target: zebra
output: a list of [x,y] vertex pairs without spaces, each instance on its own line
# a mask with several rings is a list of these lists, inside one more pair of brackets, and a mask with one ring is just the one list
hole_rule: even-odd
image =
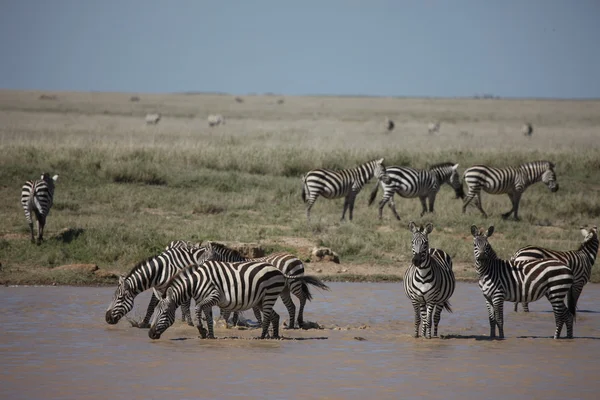
[[[304,275],[305,271],[304,265],[302,261],[294,255],[283,252],[271,254],[267,256],[253,259],[242,256],[240,253],[220,243],[212,242],[207,242],[206,247],[206,254],[209,259],[213,260],[229,262],[260,261],[268,262],[281,271],[285,276],[299,276]],[[312,300],[312,295],[306,283],[298,280],[294,280],[285,288],[281,294],[281,298],[289,314],[289,322],[288,329],[293,329],[296,327],[295,320],[296,306],[291,298],[290,293],[295,295],[299,299],[298,322],[299,329],[304,325],[303,314],[305,305],[307,300]],[[260,314],[254,313],[260,324]],[[234,312],[234,326],[238,317]],[[329,291],[329,287],[323,284],[322,288]],[[229,315],[224,315],[225,320],[227,321]]]
[[161,118],[161,114],[159,113],[153,113],[151,114],[147,114],[145,118],[145,120],[146,124],[151,125],[157,125]]
[[[198,322],[197,327],[202,338],[214,338],[212,311],[212,306],[219,306],[223,311],[236,312],[252,309],[259,309],[262,313],[262,330],[261,339],[266,338],[271,324],[273,331],[272,338],[279,338],[279,316],[273,308],[275,302],[290,280],[295,280],[322,288],[326,286],[318,279],[309,275],[297,276],[290,276],[286,275],[269,263],[258,261],[231,263],[216,261],[207,261],[200,265],[192,265],[183,269],[170,280],[163,294],[155,290],[154,295],[161,298],[157,306],[157,313],[153,319],[149,333],[150,339],[159,339],[163,332],[174,323],[175,315],[175,309],[185,302],[189,302],[192,296],[197,304],[195,309]],[[206,316],[207,328],[203,328],[201,314]]]
[[[584,286],[590,280],[591,271],[595,261],[599,247],[599,243],[597,227],[595,226],[591,229],[587,229],[581,226],[581,232],[584,238],[583,242],[577,250],[569,251],[557,251],[535,246],[527,246],[520,249],[512,256],[511,261],[520,261],[549,258],[555,259],[561,261],[571,269],[574,277],[574,282],[572,287],[573,293],[574,306],[576,307]],[[529,312],[528,303],[523,303],[523,311]],[[518,308],[518,303],[515,303],[514,310],[516,312]]]
[[31,236],[31,242],[35,244],[35,239],[33,226],[32,213],[34,214],[37,221],[37,232],[38,230],[37,244],[41,244],[43,240],[43,233],[47,217],[53,204],[53,200],[55,185],[59,175],[55,175],[51,177],[49,173],[42,173],[40,180],[29,180],[23,185],[21,193],[21,203],[25,213],[25,217],[29,225]]
[[212,114],[208,116],[207,120],[210,127],[217,126],[221,124],[225,125],[225,119],[222,115],[218,114]]
[[389,179],[389,184],[381,181],[376,184],[371,193],[368,204],[372,205],[376,197],[379,188],[379,184],[381,184],[384,194],[382,199],[379,204],[379,219],[382,219],[383,208],[387,203],[397,219],[401,220],[397,212],[393,198],[394,194],[398,193],[399,197],[410,198],[419,197],[422,205],[421,217],[427,212],[427,199],[429,199],[429,212],[433,212],[436,195],[440,189],[441,185],[446,184],[450,185],[455,191],[456,198],[464,198],[464,194],[463,185],[460,179],[457,169],[459,165],[451,162],[444,162],[432,166],[426,170],[421,170],[408,167],[391,166],[386,168],[386,174]]
[[[195,264],[202,258],[206,248],[201,247],[191,248],[181,246],[168,249],[160,254],[151,257],[136,264],[126,276],[120,276],[112,301],[106,311],[105,319],[108,324],[115,324],[133,308],[134,300],[137,295],[148,289],[153,288],[164,290],[170,278],[174,276],[178,271],[191,264]],[[146,314],[139,327],[148,329],[150,321],[159,298],[153,295],[148,306]],[[193,326],[189,302],[182,305],[182,320]]]
[[[500,339],[504,338],[503,315],[503,309],[504,301],[517,302],[533,302],[546,295],[552,306],[556,325],[554,339],[559,339],[564,323],[567,327],[567,338],[573,338],[573,325],[576,315],[575,303],[572,298],[573,273],[564,262],[552,259],[513,262],[498,258],[488,241],[495,229],[492,225],[485,231],[472,224],[471,230],[474,240],[474,255],[477,272],[479,276],[479,285],[485,299],[489,315],[490,331],[490,337],[495,338],[497,325]],[[567,308],[564,301],[567,295],[569,299]]]
[[419,327],[422,323],[422,335],[427,338],[431,338],[431,327],[434,327],[433,337],[438,335],[438,329],[442,308],[445,308],[448,312],[452,312],[449,300],[455,289],[455,278],[452,268],[452,259],[447,253],[439,249],[429,248],[428,235],[433,231],[433,226],[430,222],[424,227],[418,227],[411,221],[408,226],[413,235],[412,240],[412,264],[406,271],[404,277],[404,289],[414,308],[415,314],[415,337],[419,337]]
[[533,133],[533,127],[531,123],[525,123],[522,127],[521,131],[525,137],[526,136],[531,137]]
[[429,134],[438,133],[440,129],[440,122],[432,122],[428,124],[428,132]]
[[483,165],[475,165],[464,171],[464,180],[467,184],[468,192],[464,199],[462,212],[465,213],[467,207],[472,200],[475,199],[475,205],[486,219],[487,215],[483,209],[481,203],[481,190],[491,194],[507,194],[511,201],[512,209],[502,215],[502,219],[507,219],[514,211],[514,220],[519,221],[518,212],[520,199],[526,188],[535,183],[541,181],[547,185],[551,192],[555,192],[559,190],[559,185],[556,180],[555,168],[555,164],[549,161],[542,160],[525,163],[517,167],[496,168]]
[[166,246],[165,251],[167,251],[173,248],[186,248],[191,249],[198,248],[202,247],[201,242],[195,243],[189,241],[183,240],[176,240],[172,241]]
[[354,168],[341,170],[321,169],[311,170],[302,177],[303,184],[302,193],[302,197],[303,201],[306,205],[306,212],[307,220],[310,221],[310,210],[319,196],[329,199],[333,199],[345,197],[344,205],[341,219],[343,222],[347,209],[349,212],[349,219],[353,220],[353,212],[355,199],[362,188],[368,181],[374,177],[386,183],[389,183],[389,179],[386,173],[386,168],[383,163],[384,159],[382,158],[377,160],[373,160]]

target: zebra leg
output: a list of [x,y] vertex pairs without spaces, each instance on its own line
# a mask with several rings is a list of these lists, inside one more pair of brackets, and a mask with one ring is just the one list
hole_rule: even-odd
[[428,339],[431,339],[431,332],[433,323],[432,322],[433,316],[435,309],[435,304],[427,304],[426,310],[426,317],[425,321],[426,331],[425,337]]
[[493,305],[495,316],[496,323],[498,327],[498,330],[499,338],[502,339],[504,338],[503,321],[503,311],[504,299],[499,297],[494,299],[493,304]]
[[394,199],[393,201],[393,197],[391,198],[390,199],[388,205],[390,209],[391,209],[395,216],[397,220],[399,220],[401,219],[396,209]]
[[513,216],[515,221],[520,221],[520,217],[518,215],[520,199],[522,195],[522,193],[515,193],[513,196],[513,204],[514,214]]
[[151,296],[150,302],[147,308],[147,311],[145,316],[142,322],[138,327],[141,328],[150,328],[150,321],[153,314],[155,308],[158,303],[159,299],[153,293]]
[[421,335],[426,338],[427,318],[427,308],[425,303],[424,303],[420,306],[421,322]]
[[[572,288],[573,292],[573,298],[574,306],[576,309],[577,303],[578,305],[578,300],[582,292],[584,284],[581,282],[576,282],[578,283],[573,284]],[[569,296],[566,296],[566,303],[568,307],[570,306],[569,301]]]
[[476,193],[470,189],[469,189],[468,193],[464,199],[463,202],[462,213],[465,213],[467,207],[475,197]]
[[295,329],[295,316],[296,308],[294,303],[291,297],[289,287],[287,287],[281,292],[280,296],[289,314],[289,323],[287,329]]
[[414,309],[415,315],[415,332],[414,337],[417,338],[419,337],[419,329],[421,322],[421,308],[420,304],[413,300],[412,303]]
[[345,215],[349,205],[349,198],[351,194],[349,192],[349,194],[345,196],[344,201],[342,217],[341,216],[341,221],[344,221],[345,219]]
[[46,220],[46,216],[39,214],[41,215],[37,215],[38,235],[37,243],[38,245],[42,243],[43,239],[43,234]]
[[33,222],[29,219],[28,222],[30,230],[31,236],[31,242],[34,243],[35,243],[34,226]]
[[260,307],[254,307],[253,310],[255,317],[257,320],[258,324],[260,324],[262,325],[263,320],[263,316]]
[[190,308],[191,308],[191,298],[190,300],[183,302],[181,306],[182,320],[182,322],[186,322],[190,326],[194,326],[193,324],[193,320],[192,320]]
[[433,336],[436,337],[438,336],[438,326],[441,318],[441,314],[443,307],[442,305],[438,304],[435,309],[434,317],[434,331]]
[[198,322],[197,328],[202,339],[205,339],[207,336],[207,331],[203,326],[203,320],[206,318],[203,318],[202,314],[203,310],[203,306],[199,303],[196,303],[195,311],[196,315],[196,318]]
[[304,310],[305,306],[307,300],[302,289],[302,284],[297,285],[293,285],[291,292],[299,299],[299,305],[297,321],[298,323],[298,328],[302,328],[304,324],[303,315]]
[[522,303],[523,308],[523,312],[527,312],[527,313],[529,312],[529,308],[528,304],[530,303],[526,302],[523,302],[525,303]]
[[[389,197],[385,191],[384,190],[384,195],[382,199],[379,203],[378,209],[379,217],[379,218],[381,221],[382,217],[383,210],[386,204],[387,203],[391,200],[393,203],[393,192]],[[391,203],[389,203],[390,208],[392,208],[392,207]]]
[[310,213],[311,209],[316,201],[316,196],[314,197],[310,197],[307,201],[306,209],[306,213],[307,221],[311,222],[310,221]]
[[273,339],[278,339],[280,338],[279,333],[279,327],[280,317],[278,313],[273,309],[271,311],[271,315],[269,319],[273,330],[273,333],[271,337]]
[[432,213],[434,212],[434,206],[437,192],[431,192],[428,197],[429,201],[429,212]]
[[420,215],[422,217],[427,211],[426,197],[421,196],[419,197],[422,207],[422,211]]
[[204,309],[204,313],[206,317],[207,326],[208,330],[208,338],[211,339],[215,339],[214,332],[214,323],[212,310],[212,306],[206,306]]
[[478,192],[475,198],[475,205],[479,210],[486,219],[488,216],[485,212],[482,207],[481,200],[481,192]]
[[486,299],[486,306],[488,310],[489,321],[490,327],[490,338],[495,338],[496,336],[496,321],[494,307],[490,300]]

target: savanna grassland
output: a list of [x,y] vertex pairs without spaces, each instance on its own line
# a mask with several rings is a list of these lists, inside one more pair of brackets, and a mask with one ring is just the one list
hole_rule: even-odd
[[[169,241],[177,239],[259,243],[268,250],[289,250],[306,260],[313,245],[330,247],[340,255],[342,265],[307,263],[308,272],[327,275],[329,279],[398,279],[410,258],[410,232],[405,228],[410,220],[435,224],[430,243],[453,255],[457,278],[474,278],[470,224],[497,227],[492,243],[499,255],[506,258],[522,245],[535,244],[563,250],[576,248],[581,240],[579,225],[597,225],[600,214],[600,101],[432,99],[325,97],[242,96],[242,103],[229,95],[189,94],[139,94],[140,101],[130,101],[131,93],[64,93],[0,91],[0,282],[13,284],[36,283],[83,284],[112,282],[107,278],[54,270],[60,264],[94,263],[104,270],[126,273],[135,263],[162,250]],[[461,175],[465,168],[478,162],[501,167],[545,158],[555,163],[560,190],[552,194],[541,182],[527,189],[520,204],[521,222],[503,221],[499,215],[511,207],[507,196],[482,195],[483,206],[490,216],[486,221],[473,206],[462,215],[460,202],[446,185],[437,196],[436,212],[420,218],[420,201],[395,197],[402,220],[398,223],[386,207],[382,222],[377,219],[377,206],[366,206],[374,180],[358,195],[353,222],[340,223],[343,200],[317,199],[308,224],[300,194],[302,174],[317,167],[346,168],[383,156],[387,165],[405,165],[421,168],[443,161],[459,162]],[[20,189],[25,180],[37,178],[45,171],[58,175],[54,204],[47,223],[43,245],[30,244],[28,229],[20,203]],[[210,129],[206,121],[208,114],[223,113],[227,124]],[[144,115],[159,111],[163,116],[158,125],[145,125]],[[535,128],[531,139],[521,134],[522,123],[531,122]],[[441,120],[440,132],[428,135],[427,123]],[[387,116],[395,121],[396,129],[388,133],[383,122]],[[600,280],[596,264],[593,279]]]

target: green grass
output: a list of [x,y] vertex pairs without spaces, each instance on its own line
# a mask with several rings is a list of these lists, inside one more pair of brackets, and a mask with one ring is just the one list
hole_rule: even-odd
[[[252,97],[242,104],[236,102],[223,112],[229,117],[226,127],[210,129],[190,118],[191,108],[178,97],[167,97],[159,103],[170,112],[158,126],[148,127],[137,121],[140,115],[126,107],[142,107],[146,97],[139,103],[121,103],[122,112],[107,103],[80,105],[64,100],[69,94],[61,94],[56,104],[36,105],[35,100],[4,103],[0,92],[0,116],[9,122],[0,129],[0,282],[85,284],[106,282],[101,279],[52,273],[55,266],[73,263],[95,263],[102,269],[125,272],[139,261],[162,250],[173,239],[257,242],[271,250],[287,250],[307,259],[310,245],[280,244],[280,238],[291,238],[303,243],[331,247],[346,264],[403,265],[410,259],[409,221],[435,224],[429,243],[450,253],[457,265],[472,265],[471,223],[480,226],[496,225],[496,233],[491,241],[499,255],[506,258],[525,244],[537,244],[561,250],[575,249],[580,242],[579,225],[597,224],[600,213],[600,150],[592,132],[600,123],[593,115],[599,111],[595,102],[586,113],[568,104],[564,120],[575,114],[573,136],[561,136],[564,125],[557,117],[557,104],[540,102],[534,115],[546,115],[555,125],[546,127],[550,139],[533,142],[516,135],[497,138],[498,127],[519,126],[526,113],[510,102],[498,102],[496,111],[485,104],[470,111],[473,103],[445,100],[425,102],[416,98],[404,118],[408,134],[398,122],[395,133],[373,132],[370,116],[347,99],[289,98],[284,108],[252,103]],[[527,189],[520,204],[521,222],[503,221],[499,215],[510,208],[508,197],[483,194],[483,206],[490,216],[486,221],[473,206],[464,214],[450,187],[443,187],[436,200],[436,213],[421,217],[419,200],[395,198],[402,220],[398,223],[386,206],[382,222],[377,219],[377,206],[366,206],[374,181],[366,186],[356,200],[354,222],[339,223],[343,200],[318,199],[312,210],[312,221],[307,223],[301,196],[301,175],[314,167],[347,168],[383,156],[387,165],[425,166],[444,161],[458,162],[460,171],[477,162],[501,166],[541,159],[555,161],[561,190],[551,194],[541,182]],[[38,177],[44,171],[59,174],[53,208],[48,221],[43,245],[32,245],[19,199],[22,182]],[[433,139],[409,133],[427,115],[426,108],[433,117],[446,116],[447,135]],[[326,279],[362,281],[397,279],[375,273],[367,276],[334,275]],[[186,102],[197,100],[223,108],[223,98],[187,96]],[[374,116],[390,115],[391,106],[381,102],[381,109],[372,106]],[[459,267],[456,274],[467,280],[474,278],[473,268]],[[316,101],[331,105],[331,110],[312,103]],[[465,135],[460,132],[476,132],[479,127],[484,133]],[[596,265],[592,279],[600,280]],[[317,117],[308,112],[314,106]],[[368,107],[369,99],[360,100]]]

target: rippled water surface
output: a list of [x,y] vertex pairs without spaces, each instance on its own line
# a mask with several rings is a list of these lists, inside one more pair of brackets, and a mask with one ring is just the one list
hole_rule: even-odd
[[[487,341],[489,328],[484,300],[476,284],[459,283],[452,299],[454,314],[443,313],[439,331],[445,338],[413,339],[413,312],[400,284],[366,284],[332,283],[332,292],[316,292],[314,300],[306,306],[305,319],[325,325],[327,330],[282,331],[286,337],[300,340],[249,340],[259,334],[259,330],[216,329],[218,340],[199,340],[196,329],[178,322],[157,341],[150,340],[145,329],[134,328],[124,319],[116,327],[105,324],[104,313],[112,297],[113,288],[45,287],[0,287],[2,333],[0,337],[0,397],[8,399],[54,399],[245,398],[326,398],[333,399],[438,398],[442,399],[487,398],[598,398],[600,340],[600,285],[587,285],[580,300],[574,340],[553,340],[554,322],[549,303],[544,299],[530,305],[531,314],[514,313],[510,302],[505,307],[505,341]],[[132,316],[141,317],[149,299],[149,292],[137,297]],[[288,316],[279,300],[276,308],[284,320]]]

